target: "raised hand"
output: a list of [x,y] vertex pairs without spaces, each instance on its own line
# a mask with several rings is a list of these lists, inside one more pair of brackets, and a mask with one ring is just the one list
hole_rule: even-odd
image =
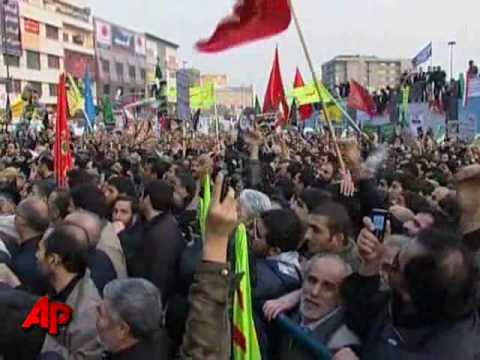
[[235,194],[233,189],[229,188],[226,196],[222,201],[222,190],[224,175],[220,173],[216,176],[213,192],[211,205],[207,219],[206,240],[204,247],[203,259],[207,261],[218,262],[222,263],[226,262],[226,257],[228,241],[229,236],[233,231],[237,225],[238,221],[237,202],[235,198]]

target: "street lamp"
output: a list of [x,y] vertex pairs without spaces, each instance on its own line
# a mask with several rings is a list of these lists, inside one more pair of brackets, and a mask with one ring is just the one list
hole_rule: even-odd
[[448,44],[450,48],[450,79],[452,79],[454,78],[453,74],[454,56],[454,46],[456,45],[456,41],[449,41]]
[[3,34],[2,45],[2,49],[4,57],[4,62],[6,66],[6,98],[5,119],[5,124],[9,123],[11,119],[10,98],[10,78],[9,59],[7,42],[6,21],[6,8],[10,0],[3,0],[3,6],[2,10],[3,20],[2,18],[3,28],[2,30]]

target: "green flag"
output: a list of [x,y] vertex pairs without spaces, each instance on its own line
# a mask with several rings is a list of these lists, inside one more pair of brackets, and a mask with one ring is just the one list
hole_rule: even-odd
[[255,98],[255,114],[258,115],[262,113],[262,107],[261,109],[260,103],[257,95]]
[[114,115],[113,112],[112,105],[108,96],[104,96],[103,103],[103,107],[102,111],[103,119],[105,124],[110,124],[115,123]]
[[204,180],[202,184],[203,190],[203,197],[200,202],[199,209],[199,217],[201,233],[203,239],[205,239],[206,231],[206,227],[207,219],[211,201],[211,182],[210,175],[207,175]]

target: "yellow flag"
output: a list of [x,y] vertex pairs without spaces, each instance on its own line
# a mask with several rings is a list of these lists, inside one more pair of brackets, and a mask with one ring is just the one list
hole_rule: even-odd
[[319,83],[319,87],[320,91],[321,99],[319,97],[316,89],[313,83],[305,86],[293,89],[290,93],[291,96],[296,98],[299,106],[311,104],[320,102],[327,103],[333,101],[332,96],[329,92],[323,85],[322,83]]
[[24,110],[25,104],[25,103],[20,96],[11,103],[11,106],[12,118],[20,118],[22,115]]
[[214,106],[215,102],[215,88],[213,83],[212,83],[202,87],[194,87],[190,88],[190,105],[192,109],[209,109]]
[[169,86],[167,92],[168,102],[172,103],[176,103],[177,101],[177,91],[176,86]]
[[67,96],[70,116],[74,116],[78,111],[83,111],[84,107],[84,98],[77,85],[74,80],[70,74],[68,74],[68,84],[69,88],[67,92]]

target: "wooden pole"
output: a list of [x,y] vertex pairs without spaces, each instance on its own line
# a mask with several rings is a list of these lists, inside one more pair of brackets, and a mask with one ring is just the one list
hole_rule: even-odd
[[324,102],[322,98],[319,84],[309,52],[306,43],[301,27],[294,8],[292,0],[288,0],[298,35],[306,58],[309,67],[311,72],[314,83],[315,88],[320,99],[322,103],[322,109],[325,119],[327,122],[328,128],[333,141],[334,147],[339,163],[341,169],[345,171],[346,167],[339,147],[336,137],[334,129]]

